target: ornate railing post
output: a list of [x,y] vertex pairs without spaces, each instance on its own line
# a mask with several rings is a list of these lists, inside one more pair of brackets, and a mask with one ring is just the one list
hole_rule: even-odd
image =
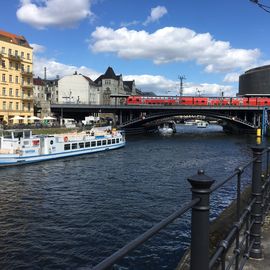
[[261,236],[262,216],[262,182],[261,178],[262,172],[262,152],[265,148],[259,146],[252,147],[254,162],[253,160],[252,183],[252,197],[255,198],[255,202],[251,210],[251,217],[254,222],[250,232],[250,243],[254,242],[251,249],[250,254],[250,258],[258,259],[262,258]]
[[192,199],[199,198],[201,201],[192,208],[191,231],[191,255],[190,270],[208,270],[209,268],[209,211],[210,207],[209,204],[210,188],[214,182],[214,180],[206,175],[205,175],[203,170],[199,170],[197,174],[188,178],[188,180],[192,187]]

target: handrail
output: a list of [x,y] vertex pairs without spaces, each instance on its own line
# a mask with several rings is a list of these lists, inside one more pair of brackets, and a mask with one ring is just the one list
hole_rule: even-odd
[[[253,158],[242,166],[237,167],[233,173],[223,181],[212,187],[210,186],[215,182],[212,178],[205,175],[203,170],[199,170],[197,175],[191,176],[188,180],[192,187],[192,200],[184,205],[178,210],[120,249],[94,267],[93,270],[102,270],[112,266],[130,252],[145,242],[176,219],[180,217],[190,209],[192,209],[191,222],[191,255],[190,262],[192,270],[207,270],[213,268],[216,264],[221,264],[222,269],[229,269],[233,266],[237,269],[242,269],[244,265],[249,257],[258,258],[262,258],[261,237],[261,227],[262,221],[270,207],[270,182],[269,178],[270,148],[264,149],[258,145],[252,148],[253,154]],[[222,240],[210,259],[209,248],[209,208],[210,210],[209,199],[210,195],[236,176],[237,178],[236,219],[224,240]],[[252,165],[252,186],[251,197],[241,214],[240,212],[241,200],[241,177],[245,170]],[[235,243],[234,253],[227,261],[225,257]],[[266,160],[266,168],[263,169],[266,173],[262,173],[263,167],[262,156],[267,153]]]
[[185,205],[175,212],[157,224],[144,233],[128,244],[123,247],[119,250],[106,259],[104,260],[93,268],[93,270],[100,270],[105,269],[111,266],[117,261],[122,258],[128,253],[135,249],[137,247],[142,244],[165,227],[172,222],[177,218],[181,216],[199,202],[199,198],[195,199],[194,199],[190,202],[185,204]]

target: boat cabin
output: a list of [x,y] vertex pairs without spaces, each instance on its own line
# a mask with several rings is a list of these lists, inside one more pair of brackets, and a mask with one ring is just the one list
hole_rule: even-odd
[[14,140],[15,139],[19,139],[23,138],[24,139],[28,139],[32,137],[32,131],[30,130],[3,130],[1,133],[1,138],[6,139],[10,139]]

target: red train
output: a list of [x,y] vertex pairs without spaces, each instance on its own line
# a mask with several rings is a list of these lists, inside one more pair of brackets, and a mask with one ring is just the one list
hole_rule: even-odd
[[176,105],[201,106],[270,106],[270,97],[221,97],[194,97],[184,96],[180,97],[174,96],[129,96],[126,100],[126,105],[144,105],[142,104],[149,105],[151,104],[156,105],[167,105],[171,106]]

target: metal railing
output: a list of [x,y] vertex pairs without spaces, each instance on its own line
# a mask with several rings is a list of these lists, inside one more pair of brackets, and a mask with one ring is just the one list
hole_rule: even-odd
[[[204,170],[199,170],[197,174],[187,179],[191,185],[192,196],[192,200],[175,212],[160,222],[131,242],[94,267],[93,270],[109,269],[126,255],[149,239],[175,220],[191,209],[191,234],[190,257],[190,269],[195,270],[205,270],[218,268],[224,270],[233,268],[237,270],[243,269],[248,258],[253,258],[258,259],[263,257],[263,252],[261,244],[261,235],[263,220],[269,210],[270,200],[270,185],[269,174],[270,148],[264,148],[260,146],[252,146],[253,158],[243,166],[237,167],[233,173],[226,179],[216,185],[212,186],[215,182],[212,178],[204,174]],[[219,243],[211,257],[209,248],[210,244],[210,221],[209,217],[210,205],[210,195],[234,179],[236,179],[236,211],[235,220],[225,238]],[[242,174],[251,168],[252,169],[251,186],[251,194],[245,207],[241,206],[242,192],[241,194],[242,178]]]

